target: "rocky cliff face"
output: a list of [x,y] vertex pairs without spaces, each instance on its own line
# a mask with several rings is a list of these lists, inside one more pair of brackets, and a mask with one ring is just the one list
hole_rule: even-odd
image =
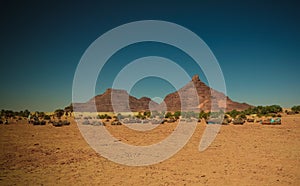
[[74,104],[75,110],[86,111],[93,111],[96,105],[97,112],[133,112],[151,110],[165,110],[165,108],[169,111],[194,111],[198,112],[202,110],[207,111],[218,111],[226,107],[226,111],[230,111],[234,109],[239,110],[244,110],[252,106],[245,103],[239,103],[233,101],[222,93],[210,88],[204,83],[200,80],[198,75],[195,75],[189,83],[177,91],[166,96],[163,103],[160,104],[160,105],[153,101],[149,98],[145,97],[138,99],[130,95],[124,90],[111,89],[107,89],[103,94],[96,96],[86,103],[80,103]]

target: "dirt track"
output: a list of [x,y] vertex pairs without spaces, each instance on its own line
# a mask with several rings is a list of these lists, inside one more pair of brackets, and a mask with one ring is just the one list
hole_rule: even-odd
[[[42,126],[34,126],[22,123],[6,125],[0,125],[0,146],[1,150],[0,159],[0,185],[56,185],[132,185],[300,185],[300,116],[285,116],[282,120],[283,124],[279,126],[267,126],[247,123],[242,126],[222,126],[220,131],[212,145],[206,151],[199,153],[198,148],[200,138],[205,127],[203,123],[199,124],[189,143],[173,157],[159,164],[143,167],[131,167],[117,164],[106,159],[95,153],[84,140],[74,122],[70,126],[54,127],[50,125]],[[116,137],[127,143],[139,145],[151,144],[170,134],[176,124],[165,124],[145,134],[127,129],[125,126],[112,126],[108,127]]]

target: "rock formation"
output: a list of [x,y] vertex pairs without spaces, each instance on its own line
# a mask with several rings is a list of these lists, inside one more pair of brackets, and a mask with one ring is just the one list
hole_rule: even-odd
[[[86,103],[78,103],[74,104],[75,110],[86,111],[93,111],[96,105],[97,112],[126,112],[133,111],[131,112],[144,111],[149,110],[149,103],[151,108],[157,108],[157,110],[165,110],[163,109],[158,109],[163,106],[167,108],[167,111],[191,111],[200,112],[201,110],[208,111],[218,111],[226,107],[226,111],[230,111],[234,109],[239,110],[244,110],[252,106],[245,103],[239,103],[233,101],[222,93],[215,90],[209,87],[203,82],[200,80],[198,75],[195,75],[190,82],[183,87],[177,91],[166,96],[163,103],[160,105],[153,101],[149,98],[145,97],[138,99],[130,95],[124,90],[112,89],[108,89],[102,94],[96,96],[90,100]],[[92,104],[95,102],[96,104]]]

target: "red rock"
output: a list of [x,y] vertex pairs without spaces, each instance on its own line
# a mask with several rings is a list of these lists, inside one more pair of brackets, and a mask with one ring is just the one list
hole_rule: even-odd
[[[195,75],[190,82],[176,92],[169,94],[165,97],[164,102],[160,105],[153,101],[149,98],[145,97],[138,99],[130,95],[124,90],[112,89],[108,89],[102,94],[96,96],[86,103],[78,103],[74,104],[75,110],[86,111],[93,111],[95,106],[93,103],[95,99],[96,107],[98,112],[126,112],[133,111],[131,112],[144,111],[149,110],[149,102],[152,108],[157,108],[157,110],[165,110],[159,107],[166,107],[168,111],[191,111],[200,112],[200,110],[209,111],[212,109],[212,111],[218,111],[226,107],[226,111],[230,111],[234,109],[239,110],[244,110],[252,106],[245,103],[239,103],[233,101],[222,93],[208,87],[205,83],[200,80],[198,75]],[[111,98],[114,97],[114,101],[112,104]],[[130,100],[127,102],[123,100]],[[226,106],[225,103],[225,99],[226,101]]]

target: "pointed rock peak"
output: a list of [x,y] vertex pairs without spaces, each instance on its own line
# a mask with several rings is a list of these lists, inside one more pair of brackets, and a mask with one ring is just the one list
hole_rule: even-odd
[[192,81],[195,82],[200,81],[199,76],[200,75],[195,75],[192,77]]

